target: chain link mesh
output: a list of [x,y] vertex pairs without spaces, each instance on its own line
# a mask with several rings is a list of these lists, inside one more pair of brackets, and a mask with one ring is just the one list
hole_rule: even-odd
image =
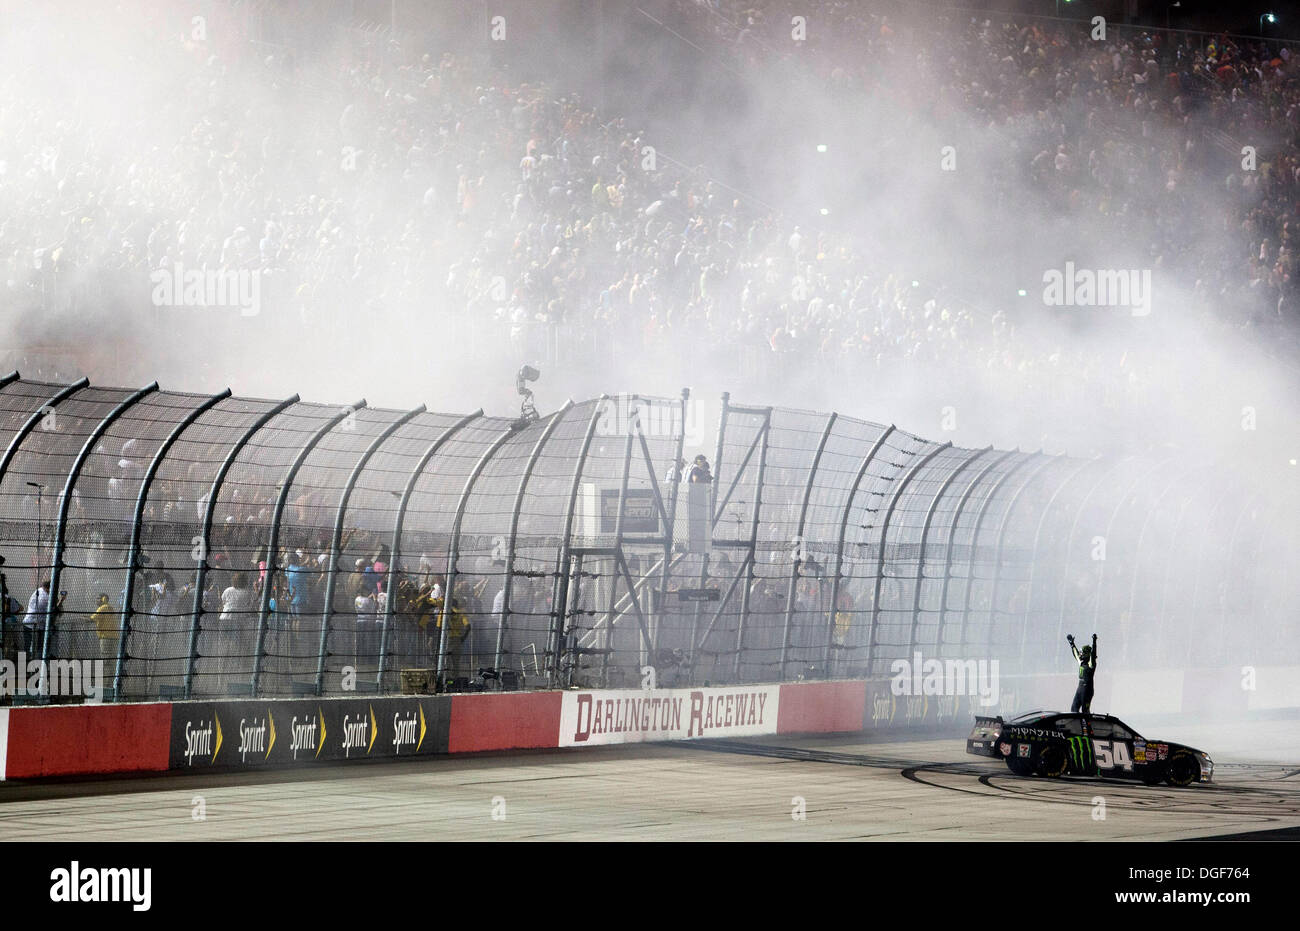
[[[725,399],[711,472],[681,461],[692,402],[623,396],[582,402],[533,420],[345,406],[45,383],[9,376],[0,380],[0,538],[6,594],[3,657],[101,661],[116,699],[398,690],[405,670],[422,670],[445,689],[672,685],[885,675],[910,657],[1001,660],[1004,671],[1043,672],[1061,668],[1064,633],[1106,631],[1109,661],[1121,666],[1186,666],[1295,655],[1295,529],[1284,508],[1217,468],[1156,459],[1090,460],[935,443],[895,428],[831,414],[736,405]],[[56,592],[47,605],[38,590],[53,577]]]

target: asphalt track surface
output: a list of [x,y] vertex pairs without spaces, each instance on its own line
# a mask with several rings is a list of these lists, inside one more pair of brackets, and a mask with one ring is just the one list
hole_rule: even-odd
[[853,735],[597,748],[363,764],[333,764],[307,770],[149,777],[47,784],[0,783],[0,836],[9,841],[384,840],[388,841],[579,840],[1165,840],[1219,837],[1300,840],[1300,725],[1285,723],[1151,729],[1155,737],[1193,744],[1211,753],[1216,762],[1215,783],[1178,789],[1112,780],[1017,778],[1000,762],[966,755],[963,739],[885,740]]

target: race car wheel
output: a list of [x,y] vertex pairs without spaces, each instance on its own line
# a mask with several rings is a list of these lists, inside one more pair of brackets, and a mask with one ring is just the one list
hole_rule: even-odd
[[1179,787],[1186,787],[1196,780],[1199,775],[1199,765],[1190,753],[1183,751],[1175,752],[1169,761],[1165,777],[1169,785]]
[[1037,763],[1037,772],[1041,775],[1052,778],[1061,777],[1067,768],[1067,759],[1064,749],[1056,744],[1048,744],[1040,750]]
[[1007,765],[1009,769],[1014,775],[1026,777],[1032,776],[1034,769],[1033,762],[1027,758],[1022,758],[1015,755],[1011,755],[1006,758]]

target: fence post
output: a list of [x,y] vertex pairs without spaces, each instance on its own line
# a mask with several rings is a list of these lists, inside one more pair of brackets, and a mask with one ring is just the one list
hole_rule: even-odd
[[449,543],[446,577],[440,620],[439,646],[436,673],[440,680],[444,672],[448,630],[452,607],[461,529],[464,515],[472,489],[489,461],[510,438],[518,432],[517,422],[512,422],[507,428],[482,455],[468,477],[458,502]]
[[[943,578],[940,595],[940,642],[947,613],[947,600],[957,531],[966,506],[975,490],[988,474],[1001,463],[1021,451],[1017,449],[1002,454],[991,461],[975,476],[963,492],[955,511],[945,552]],[[983,515],[992,495],[1000,485],[1000,479],[993,486],[982,504],[972,531],[970,565],[973,566],[979,528]],[[966,632],[964,622],[959,628],[958,644],[964,650]],[[1008,471],[1015,472],[1015,467]]]
[[803,553],[806,547],[804,536],[807,513],[817,471],[828,440],[838,415],[833,412],[828,417],[810,466],[800,508],[787,597],[780,663],[780,680],[786,679],[787,660],[799,579]]
[[874,658],[878,625],[888,529],[894,511],[903,492],[920,470],[939,454],[952,446],[951,442],[946,442],[918,458],[896,487],[888,505],[881,529],[875,578],[870,636],[868,643],[868,671]]
[[[629,415],[620,483],[620,489],[615,524],[612,565],[613,572],[610,584],[608,607],[604,623],[605,637],[605,651],[602,656],[602,687],[608,687],[608,670],[611,653],[610,644],[615,636],[614,625],[618,583],[620,575],[622,545],[626,496],[629,480],[631,456],[634,441],[632,429],[634,423],[639,427],[639,416],[632,407],[630,402],[638,399],[633,396],[629,401],[629,410],[633,412]],[[629,599],[636,599],[635,590],[629,585]]]
[[186,698],[191,698],[197,661],[197,651],[200,621],[203,611],[203,595],[207,572],[211,538],[211,531],[218,496],[224,480],[239,454],[258,431],[287,408],[299,401],[300,397],[296,394],[277,403],[257,418],[236,442],[221,464],[209,490],[208,499],[204,511],[200,544],[201,548],[196,569],[187,666],[184,689]]
[[832,580],[830,619],[828,625],[824,664],[829,671],[831,665],[835,620],[838,610],[839,593],[842,579],[843,555],[847,532],[847,525],[854,500],[870,465],[885,442],[896,430],[895,425],[891,424],[881,432],[860,464],[845,503],[841,518],[835,556],[835,570]]
[[108,428],[128,410],[144,398],[158,390],[158,382],[154,382],[134,392],[118,404],[102,419],[85,441],[69,472],[60,500],[52,559],[49,604],[42,646],[42,664],[48,663],[55,623],[61,611],[59,593],[67,520],[71,504],[72,493],[84,464]]
[[7,446],[3,455],[0,459],[0,482],[2,482],[21,444],[43,419],[51,411],[62,401],[89,384],[87,379],[83,378],[78,381],[63,387],[41,405],[36,411],[32,413],[15,434]]
[[660,633],[667,620],[672,557],[675,543],[675,534],[679,488],[684,478],[680,464],[683,460],[687,415],[690,392],[689,388],[682,388],[680,402],[681,428],[677,437],[674,458],[670,473],[676,478],[669,493],[668,517],[665,528],[664,558],[660,583],[659,609],[652,648],[652,665],[656,661],[660,642]]
[[[709,512],[708,531],[711,542],[718,519],[717,506],[717,488],[721,480],[721,468],[730,393],[723,392],[721,398],[721,407],[713,470],[713,479],[712,486],[709,490]],[[708,632],[701,639],[698,632],[703,609],[703,603],[696,600],[693,614],[690,641],[690,650],[688,661],[692,681],[694,682],[697,652]],[[701,589],[705,587],[711,561],[711,553],[705,552],[701,557],[698,585]],[[723,599],[723,606],[728,599]]]
[[717,489],[721,480],[725,434],[729,410],[730,392],[723,392],[721,396],[721,408],[715,458],[712,469],[713,480],[710,492],[710,518],[712,523],[716,523],[717,517]]
[[386,585],[388,595],[385,606],[385,618],[380,637],[380,649],[377,666],[376,690],[382,692],[384,675],[386,671],[387,650],[397,596],[395,581],[401,553],[401,541],[406,513],[418,481],[427,465],[443,446],[465,426],[482,415],[484,411],[480,409],[461,418],[443,431],[425,451],[412,471],[400,501],[395,520]]
[[[1005,532],[1016,503],[1035,477],[1058,459],[1046,456],[1037,468],[1032,470],[1012,495],[999,523],[994,553],[993,582],[989,605],[996,605],[996,594],[1000,584],[1003,547]],[[978,547],[979,533],[988,510],[1002,484],[1009,481],[1010,477],[1038,456],[1043,456],[1041,448],[1038,453],[1027,456],[1025,460],[1008,471],[991,490],[980,511],[973,536],[973,555]],[[975,561],[973,557],[963,602],[961,628],[962,632],[961,639],[965,643],[973,589]],[[991,610],[986,640],[986,651],[991,657],[994,635],[993,615]]]
[[502,593],[502,607],[498,617],[498,628],[494,654],[493,668],[500,670],[505,630],[505,620],[510,614],[518,529],[525,494],[533,472],[546,444],[564,417],[573,406],[573,401],[568,401],[546,425],[532,450],[521,477],[512,509]]
[[[328,632],[333,613],[333,605],[339,561],[341,556],[343,525],[351,495],[356,483],[370,460],[387,439],[412,419],[426,411],[426,407],[422,404],[397,418],[372,440],[355,465],[346,482],[341,495],[331,539],[328,561],[328,572],[322,612],[322,621],[315,686],[316,695],[322,694],[326,661]],[[393,593],[388,591],[388,598],[392,599]]]
[[[23,442],[37,426],[58,403],[89,384],[87,379],[83,378],[60,389],[29,416],[11,439],[0,459],[0,487],[11,464]],[[37,530],[36,551],[39,564],[43,542],[41,528],[41,516],[38,496]],[[34,585],[39,584],[39,577],[33,580]]]
[[598,423],[605,412],[608,396],[603,394],[593,406],[593,412],[585,433],[583,443],[575,464],[563,529],[557,554],[555,586],[552,608],[553,620],[553,644],[552,663],[549,672],[553,684],[558,677],[564,644],[570,571],[569,561],[572,548],[572,537],[577,498],[585,465]]
[[114,674],[114,699],[120,701],[127,642],[130,631],[130,619],[134,615],[133,602],[141,543],[142,526],[145,506],[149,490],[165,457],[184,432],[201,416],[217,404],[231,396],[231,391],[228,387],[222,392],[208,398],[193,410],[175,426],[154,455],[144,477],[138,494],[133,516],[123,593],[123,601],[119,624],[119,641]]
[[[266,573],[261,594],[250,688],[251,694],[255,697],[259,695],[260,679],[272,589],[277,567],[280,527],[284,509],[297,474],[307,458],[322,439],[338,424],[365,408],[367,402],[363,399],[340,410],[311,436],[296,456],[280,488],[272,516],[266,561]],[[287,605],[277,604],[277,613],[283,618],[287,612]]]
[[[741,598],[741,608],[737,626],[736,643],[733,664],[733,682],[739,682],[743,650],[744,633],[749,615],[751,591],[753,585],[758,533],[761,517],[762,491],[765,474],[773,408],[763,409],[764,419],[757,439],[761,444],[755,482],[755,491],[750,536],[747,549],[748,557],[744,587]],[[718,480],[715,476],[715,487]]]
[[[909,636],[909,656],[918,648],[917,635],[919,624],[921,590],[924,578],[925,551],[932,522],[939,503],[959,474],[980,457],[993,449],[989,447],[975,451],[958,465],[941,484],[927,510],[919,545],[917,573],[914,582],[911,630]],[[936,633],[936,649],[942,651],[943,604],[941,600],[939,612],[939,629]],[[955,532],[955,524],[950,530],[949,542]]]

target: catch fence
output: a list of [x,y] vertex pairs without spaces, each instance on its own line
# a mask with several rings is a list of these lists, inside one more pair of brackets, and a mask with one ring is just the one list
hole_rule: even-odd
[[[30,381],[13,374],[0,380],[0,555],[11,611],[4,624],[5,659],[102,660],[110,696],[120,700],[241,695],[281,696],[398,691],[404,670],[423,670],[444,689],[642,685],[652,669],[657,686],[889,675],[896,661],[914,657],[1000,660],[1004,673],[1060,670],[1069,659],[1063,636],[1099,633],[1108,663],[1136,668],[1275,661],[1295,653],[1295,530],[1286,508],[1208,464],[1156,459],[1080,459],[1014,450],[966,449],[840,415],[735,404],[725,395],[707,475],[688,460],[701,439],[695,400],[620,396],[586,400],[532,420],[309,403],[294,397],[270,400]],[[33,593],[45,579],[55,594],[47,610]]]

